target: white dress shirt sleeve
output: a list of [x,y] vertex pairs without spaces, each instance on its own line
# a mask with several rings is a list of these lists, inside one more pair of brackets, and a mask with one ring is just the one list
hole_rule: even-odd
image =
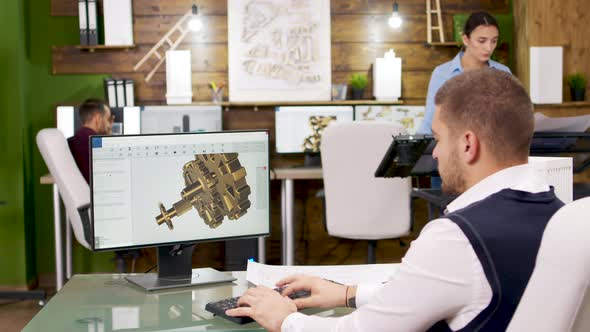
[[[360,285],[357,299],[359,308],[349,315],[337,318],[324,318],[296,313],[289,315],[282,324],[282,331],[293,332],[318,331],[425,331],[436,322],[446,319],[452,329],[456,330],[463,327],[488,305],[492,295],[481,266],[469,241],[457,225],[447,219],[438,219],[427,224],[418,238],[413,241],[396,274],[389,282],[379,285]],[[482,291],[482,280],[487,288]]]

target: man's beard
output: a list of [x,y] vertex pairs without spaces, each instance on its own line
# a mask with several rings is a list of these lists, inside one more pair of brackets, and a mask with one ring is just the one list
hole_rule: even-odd
[[463,167],[458,164],[459,156],[458,150],[454,149],[450,154],[446,161],[446,165],[447,171],[440,174],[442,179],[442,188],[443,192],[453,195],[459,195],[463,193],[466,189],[466,180],[465,182]]

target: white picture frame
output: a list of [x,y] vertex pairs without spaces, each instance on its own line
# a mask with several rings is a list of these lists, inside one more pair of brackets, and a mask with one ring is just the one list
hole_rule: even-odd
[[283,101],[329,101],[331,97],[331,57],[330,0],[228,0],[228,50],[229,98],[230,102]]
[[355,121],[386,121],[399,123],[405,127],[408,134],[415,134],[424,119],[425,110],[425,106],[386,105],[357,105],[355,108]]

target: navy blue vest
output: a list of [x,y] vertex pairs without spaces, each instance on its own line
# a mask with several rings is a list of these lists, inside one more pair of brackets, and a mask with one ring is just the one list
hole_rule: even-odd
[[[490,304],[460,331],[505,331],[514,313],[534,268],[537,254],[545,227],[555,212],[564,205],[555,195],[552,187],[551,191],[533,194],[527,192],[505,189],[483,200],[444,216],[458,225],[470,242],[482,266],[493,293]],[[428,331],[451,331],[445,321],[439,321]]]

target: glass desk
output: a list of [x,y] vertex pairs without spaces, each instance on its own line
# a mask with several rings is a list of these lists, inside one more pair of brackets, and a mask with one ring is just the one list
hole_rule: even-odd
[[[233,272],[232,275],[239,279],[234,282],[215,285],[191,287],[165,291],[145,292],[127,282],[122,274],[107,274],[75,275],[24,328],[23,332],[42,331],[73,331],[96,332],[121,331],[256,331],[262,328],[256,323],[238,325],[219,317],[214,316],[204,309],[206,303],[240,295],[250,286],[245,279],[245,272]],[[314,314],[326,317],[344,315],[351,312],[350,308],[327,309],[308,309],[301,311],[306,314]]]

